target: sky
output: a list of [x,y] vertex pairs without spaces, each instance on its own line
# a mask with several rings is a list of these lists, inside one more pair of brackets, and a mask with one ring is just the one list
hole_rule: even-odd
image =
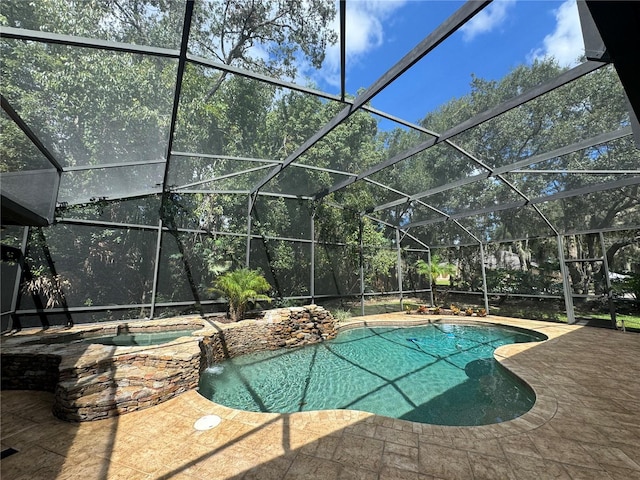
[[[576,0],[495,0],[461,29],[436,48],[396,81],[391,89],[387,89],[373,99],[372,103],[374,107],[414,123],[449,100],[469,93],[472,75],[488,80],[498,80],[518,65],[531,63],[536,59],[552,56],[563,66],[574,66],[584,51],[577,9]],[[346,91],[353,96],[362,88],[367,88],[460,7],[465,2],[450,0],[347,0],[346,34],[347,60]],[[340,47],[336,45],[327,49],[325,62],[321,71],[307,72],[320,89],[337,94],[340,90]],[[339,19],[337,15],[333,27],[339,32]],[[381,129],[394,126],[381,125]]]

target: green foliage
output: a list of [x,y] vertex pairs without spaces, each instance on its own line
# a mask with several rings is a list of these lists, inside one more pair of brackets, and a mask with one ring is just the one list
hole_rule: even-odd
[[251,303],[262,301],[270,302],[271,298],[263,293],[270,290],[271,286],[261,274],[258,270],[242,269],[228,272],[218,277],[214,283],[214,290],[221,293],[229,300],[229,312],[232,319],[237,321],[243,319],[247,306]]
[[332,314],[335,320],[340,323],[341,322],[345,322],[349,320],[352,316],[352,313],[348,310],[341,309],[337,309],[332,311]]
[[[393,249],[390,241],[381,229],[369,219],[365,217],[361,219],[362,223],[362,236],[363,250],[362,254],[364,266],[365,286],[374,291],[384,291],[386,287],[385,281],[389,278],[391,270],[396,266],[397,258],[397,251]],[[350,265],[354,271],[358,271],[359,266],[360,246],[358,223],[351,223],[350,228],[352,229],[347,238],[348,252],[351,254],[345,259],[345,264]]]
[[548,295],[561,295],[563,291],[562,282],[547,276],[530,271],[514,270],[501,268],[493,270],[486,270],[487,288],[488,292],[501,293],[512,293]]
[[612,283],[612,290],[615,297],[624,298],[630,296],[634,298],[636,302],[640,302],[640,274],[637,273],[626,275],[622,278],[615,279]]
[[[613,69],[606,67],[456,136],[454,142],[457,148],[444,144],[430,148],[384,171],[385,181],[403,191],[420,192],[444,185],[464,177],[478,176],[476,181],[430,196],[426,201],[448,214],[475,210],[523,200],[506,182],[531,199],[542,199],[554,193],[572,190],[620,178],[616,175],[564,175],[557,173],[542,173],[551,170],[581,170],[634,169],[638,162],[638,153],[630,136],[529,166],[525,171],[480,180],[487,170],[471,158],[477,159],[491,168],[506,166],[604,132],[614,131],[628,125],[628,115],[620,85]],[[421,123],[432,131],[442,132],[519,94],[538,86],[562,73],[562,69],[551,60],[534,62],[532,66],[519,66],[499,81],[487,81],[474,76],[470,94],[453,100],[427,115]],[[637,225],[640,220],[640,196],[636,185],[589,195],[581,195],[567,199],[538,203],[538,207],[548,220],[561,231],[603,228],[607,226]],[[472,216],[462,222],[477,237],[485,241],[521,238],[534,234],[553,235],[553,231],[533,208],[511,209]],[[475,241],[452,222],[442,222],[421,231],[421,239],[429,245],[467,243]],[[415,132],[405,132],[399,129],[385,135],[390,153],[402,152],[422,141]],[[415,204],[405,211],[402,206],[389,210],[385,220],[392,221],[400,214],[409,222],[434,219],[434,213]]]
[[444,262],[438,254],[432,255],[430,264],[422,259],[419,259],[416,263],[415,267],[418,274],[430,279],[432,285],[435,285],[438,277],[450,275],[454,275],[458,272],[456,266],[448,262]]

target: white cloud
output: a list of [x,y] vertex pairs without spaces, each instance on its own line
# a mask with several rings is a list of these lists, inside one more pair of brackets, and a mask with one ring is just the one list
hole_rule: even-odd
[[268,51],[265,45],[258,43],[251,45],[248,49],[247,53],[250,58],[262,60],[266,62],[269,60],[270,56]]
[[543,39],[543,47],[532,51],[529,56],[531,61],[548,57],[552,57],[556,59],[561,66],[573,66],[577,64],[579,57],[584,54],[584,45],[578,12],[577,7],[576,0],[566,0],[558,9],[554,11],[556,22],[555,30]]
[[[397,10],[405,4],[406,0],[354,0],[346,2],[346,58],[347,64],[353,64],[373,50],[382,45],[384,38],[384,22]],[[322,71],[319,73],[324,81],[334,86],[340,86],[340,47],[339,42],[335,45],[331,46],[327,49],[326,56]],[[337,14],[331,27],[339,36],[340,33],[340,21],[339,14]],[[336,8],[339,13],[339,5],[336,1]]]
[[478,35],[489,32],[504,23],[508,15],[509,11],[515,3],[515,0],[494,0],[491,4],[482,10],[477,14],[459,30],[463,33],[463,39],[466,41],[471,41]]

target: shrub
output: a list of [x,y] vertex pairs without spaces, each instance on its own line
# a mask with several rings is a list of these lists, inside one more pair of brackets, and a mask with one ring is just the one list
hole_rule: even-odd
[[270,290],[271,286],[261,274],[259,270],[252,270],[245,268],[225,273],[216,279],[213,290],[221,293],[228,299],[229,305],[229,316],[235,321],[243,319],[247,307],[250,302],[266,301],[271,302],[271,298],[263,293]]
[[332,312],[334,319],[338,322],[342,322],[347,321],[350,317],[351,319],[352,315],[350,311],[341,309],[337,309]]

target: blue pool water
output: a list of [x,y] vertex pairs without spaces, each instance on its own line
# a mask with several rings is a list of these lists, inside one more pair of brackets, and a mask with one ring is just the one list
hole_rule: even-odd
[[158,345],[170,342],[182,337],[190,337],[195,329],[183,330],[179,330],[162,332],[142,333],[125,333],[121,334],[87,338],[82,340],[82,343],[107,345],[112,346],[145,346]]
[[99,344],[111,346],[147,346],[158,345],[170,342],[181,337],[187,337],[191,336],[193,332],[201,327],[197,326],[190,329],[174,330],[148,333],[140,332],[136,332],[120,333],[116,335],[104,335],[100,336],[84,337],[82,332],[73,333],[43,337],[38,338],[25,343],[32,344]]
[[337,339],[296,349],[262,352],[240,356],[208,368],[200,379],[199,390],[202,395],[217,403],[241,410],[284,413],[328,409],[350,409],[419,422],[442,425],[483,425],[510,420],[527,412],[535,403],[535,396],[531,388],[498,364],[493,358],[493,351],[500,345],[545,340],[545,335],[526,330],[494,326],[439,324],[417,327],[358,328],[339,333]]

